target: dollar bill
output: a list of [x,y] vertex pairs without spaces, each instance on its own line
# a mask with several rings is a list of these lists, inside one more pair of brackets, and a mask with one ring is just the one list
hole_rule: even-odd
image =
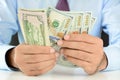
[[59,40],[62,39],[67,32],[70,27],[71,23],[73,19],[73,17],[62,12],[58,10],[51,7],[50,6],[47,10],[48,21],[50,36],[49,35],[50,39],[51,45],[54,49],[55,48],[56,51],[59,51],[60,47],[55,43]]
[[83,17],[84,13],[82,12],[68,12],[66,13],[72,16],[73,16],[73,20],[71,26],[68,30],[68,34],[80,34],[81,33],[81,29],[83,25]]
[[39,11],[33,10],[28,10],[20,9],[19,12],[18,16],[19,18],[20,25],[23,36],[26,44],[34,45],[49,46],[50,46],[49,34],[48,31],[47,18],[46,11],[42,10],[37,10]]
[[83,21],[83,25],[81,29],[81,34],[83,32],[87,32],[88,34],[89,28],[91,25],[91,20],[92,16],[91,12],[85,12],[84,14]]
[[52,33],[49,35],[56,37],[60,39],[62,39],[64,35],[65,35],[67,31],[70,26],[73,19],[73,17],[64,13],[61,12],[53,8],[48,8],[47,15],[48,13],[48,17],[49,31]]
[[89,34],[92,30],[95,24],[96,20],[96,18],[94,17],[92,17],[91,22],[91,26],[89,28],[88,32]]

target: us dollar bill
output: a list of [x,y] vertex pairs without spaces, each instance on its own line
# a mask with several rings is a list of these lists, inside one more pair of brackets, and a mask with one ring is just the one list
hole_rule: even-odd
[[50,37],[51,46],[57,50],[55,51],[59,51],[60,49],[60,48],[56,43],[56,42],[64,37],[64,34],[65,36],[67,32],[70,27],[71,23],[72,23],[73,17],[62,12],[54,8],[50,7],[47,9],[48,22],[50,35],[49,37]]
[[47,18],[46,11],[44,10],[37,10],[39,11],[35,10],[28,10],[20,9],[19,12],[18,16],[19,20],[22,33],[26,44],[34,45],[49,46],[50,46],[49,34],[48,31]]
[[63,38],[63,37],[67,32],[70,26],[73,19],[73,17],[64,13],[61,12],[53,8],[49,7],[47,11],[48,16],[48,20],[49,30],[51,33],[50,35],[56,37],[60,39]]
[[84,13],[82,12],[68,12],[66,13],[74,17],[73,18],[73,19],[71,27],[68,29],[68,34],[80,34],[81,33],[81,29],[83,26],[83,19]]

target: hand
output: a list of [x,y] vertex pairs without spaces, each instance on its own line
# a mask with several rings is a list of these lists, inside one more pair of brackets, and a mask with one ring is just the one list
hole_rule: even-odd
[[78,66],[82,67],[85,71],[86,72],[89,74],[93,74],[98,71],[105,69],[107,65],[107,60],[103,50],[103,41],[100,39],[96,37],[94,37],[90,35],[83,33],[85,34],[74,34],[66,35],[64,38],[64,40],[57,41],[59,42],[57,44],[62,47],[60,52],[63,53],[66,58],[71,62],[77,65]]
[[13,66],[20,69],[21,71],[27,75],[31,76],[43,74],[47,72],[53,68],[56,63],[56,54],[54,49],[50,47],[42,46],[28,45],[22,44],[20,45],[19,45],[11,51],[11,62],[12,66]]

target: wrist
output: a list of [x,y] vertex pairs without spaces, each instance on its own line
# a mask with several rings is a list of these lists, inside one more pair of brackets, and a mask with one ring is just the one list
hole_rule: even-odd
[[6,61],[7,65],[11,68],[17,69],[18,68],[16,64],[15,65],[14,57],[15,51],[14,53],[14,48],[13,48],[9,50],[8,50],[6,54]]
[[107,65],[108,65],[108,61],[106,55],[104,53],[103,59],[99,67],[98,68],[99,71],[101,71],[105,69],[106,69]]

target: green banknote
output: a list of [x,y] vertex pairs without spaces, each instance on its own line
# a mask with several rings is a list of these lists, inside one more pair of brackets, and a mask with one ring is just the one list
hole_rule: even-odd
[[35,11],[31,10],[25,10],[21,9],[20,11],[19,9],[19,15],[18,13],[20,25],[23,35],[24,39],[26,44],[34,45],[49,46],[50,46],[49,35],[48,31],[47,18],[46,11],[42,10]]
[[68,14],[72,16],[73,16],[73,20],[71,26],[68,30],[68,34],[80,34],[81,33],[81,29],[83,26],[83,19],[84,13],[82,12],[65,12]]
[[50,35],[56,37],[60,39],[64,38],[63,37],[67,32],[70,26],[73,19],[73,17],[67,14],[61,12],[53,8],[48,8],[47,12],[48,16],[48,20],[49,30],[51,33]]

